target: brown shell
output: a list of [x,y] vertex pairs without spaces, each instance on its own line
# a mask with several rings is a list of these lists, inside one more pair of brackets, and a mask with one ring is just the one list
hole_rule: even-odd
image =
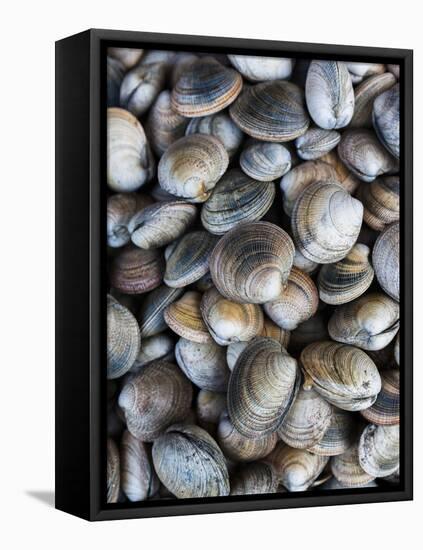
[[363,183],[360,187],[357,196],[363,204],[364,208],[363,217],[368,226],[377,231],[382,231],[390,224],[398,221],[400,214],[399,210],[400,202],[400,180],[396,175],[378,178],[369,184]]
[[110,437],[107,441],[107,503],[115,503],[118,501],[120,488],[120,467],[119,452],[117,447],[114,441]]
[[400,371],[396,368],[386,370],[381,373],[382,383],[382,388],[374,404],[369,408],[361,411],[362,416],[370,423],[380,425],[392,425],[399,424],[400,418]]
[[333,412],[330,423],[328,427],[320,441],[308,449],[311,452],[323,456],[336,456],[343,453],[353,444],[357,434],[357,422],[354,414],[344,410],[333,407]]
[[369,475],[366,471],[364,471],[359,462],[358,449],[358,441],[348,448],[345,452],[333,458],[331,462],[331,466],[333,474],[337,480],[345,487],[350,488],[362,487],[374,480],[376,476]]
[[111,266],[110,279],[111,286],[126,294],[142,294],[150,291],[159,286],[163,279],[164,265],[164,260],[161,251],[157,250],[144,250],[134,246],[130,246],[121,250]]
[[168,306],[164,311],[164,318],[168,326],[178,335],[194,342],[206,344],[214,342],[202,317],[200,309],[201,298],[201,294],[195,291],[187,291],[182,297]]

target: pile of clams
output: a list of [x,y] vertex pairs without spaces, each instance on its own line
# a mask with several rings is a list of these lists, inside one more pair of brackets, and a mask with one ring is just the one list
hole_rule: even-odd
[[399,482],[399,316],[399,69],[393,65],[232,55],[112,48],[108,52],[108,171],[107,241],[108,245],[107,351],[108,405],[107,494],[108,502],[205,497],[370,487]]

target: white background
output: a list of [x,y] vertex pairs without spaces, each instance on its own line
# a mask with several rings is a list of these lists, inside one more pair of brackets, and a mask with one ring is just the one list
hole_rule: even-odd
[[[255,0],[187,1],[179,0],[82,0],[48,2],[43,0],[20,2],[2,2],[1,26],[0,109],[0,285],[0,438],[0,545],[6,549],[23,548],[68,549],[96,547],[105,550],[184,548],[272,548],[355,549],[389,549],[421,547],[422,511],[422,399],[420,395],[423,381],[420,348],[422,324],[421,317],[421,257],[418,244],[422,242],[422,142],[423,69],[421,65],[423,27],[417,1],[327,0]],[[408,48],[415,50],[415,211],[416,215],[415,300],[416,322],[415,391],[415,498],[414,502],[128,521],[91,524],[54,510],[45,501],[51,501],[54,482],[54,109],[54,41],[90,27],[346,44]]]

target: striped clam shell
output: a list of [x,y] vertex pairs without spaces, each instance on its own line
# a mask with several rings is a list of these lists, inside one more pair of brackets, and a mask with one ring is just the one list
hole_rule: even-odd
[[235,473],[231,477],[230,481],[231,489],[230,495],[268,494],[277,492],[278,484],[278,480],[272,466],[263,462],[256,462],[254,463],[246,464],[237,469]]
[[378,136],[381,142],[392,155],[398,159],[400,154],[400,136],[399,132],[400,122],[400,92],[399,83],[378,96],[373,103],[373,125]]
[[142,302],[138,315],[138,320],[142,338],[150,337],[158,334],[166,330],[167,326],[163,316],[164,309],[182,295],[184,289],[176,288],[170,288],[164,284],[149,293]]
[[331,466],[332,472],[335,478],[343,487],[350,488],[356,488],[365,486],[374,480],[376,476],[371,475],[364,470],[359,463],[358,448],[358,441],[355,441],[345,452],[334,457],[331,461]]
[[373,249],[373,253],[372,257],[374,270],[378,281],[383,290],[390,296],[397,301],[399,301],[400,282],[399,263],[399,223],[393,223],[382,232],[377,239]]
[[201,294],[195,291],[187,291],[182,297],[168,306],[164,311],[164,318],[167,324],[175,333],[184,338],[200,344],[212,343],[213,340],[201,315],[200,307],[201,299]]
[[372,128],[372,113],[374,100],[382,93],[392,87],[396,82],[395,78],[390,72],[386,72],[379,75],[375,75],[366,79],[355,88],[355,106],[354,115],[349,126],[352,128]]
[[227,55],[232,64],[244,77],[253,82],[288,79],[291,75],[296,60],[289,58],[270,57],[237,55]]
[[230,159],[235,155],[241,144],[243,139],[243,134],[226,112],[220,112],[213,115],[202,117],[192,118],[189,123],[186,129],[186,135],[198,134],[211,135],[220,140],[224,146]]
[[400,430],[399,425],[386,426],[382,425],[378,426],[370,424],[365,428],[360,438],[358,453],[360,466],[367,474],[376,477],[384,477],[392,474],[398,470],[399,464]]
[[191,52],[177,52],[173,61],[171,69],[170,82],[172,88],[175,87],[180,77],[192,64],[198,60],[198,56]]
[[380,425],[392,425],[399,424],[400,414],[400,374],[399,369],[394,368],[386,370],[381,373],[382,383],[382,388],[374,404],[369,408],[361,411],[362,416],[370,423]]
[[152,203],[153,201],[147,194],[123,193],[118,193],[108,197],[107,202],[107,242],[110,247],[117,248],[125,245],[130,242],[130,233],[128,227],[129,222],[134,214]]
[[150,108],[157,96],[164,86],[166,74],[166,65],[161,62],[149,62],[148,59],[143,59],[140,63],[128,72],[126,74],[122,82],[120,90],[120,104],[138,118],[142,115]]
[[109,47],[107,51],[107,55],[121,62],[125,69],[129,69],[136,65],[140,60],[143,54],[144,49],[132,48]]
[[291,155],[288,149],[282,143],[264,142],[252,140],[242,152],[240,156],[240,166],[244,173],[256,180],[264,182],[272,181],[286,174],[291,169]]
[[329,425],[320,441],[314,445],[309,447],[310,452],[323,456],[336,456],[344,453],[355,441],[357,433],[357,424],[353,413],[333,407],[333,412]]
[[315,160],[320,158],[335,148],[340,143],[341,136],[336,130],[328,130],[320,128],[310,128],[307,132],[295,140],[295,144],[298,156],[304,160]]
[[363,217],[368,226],[377,231],[382,231],[389,225],[399,220],[400,181],[398,176],[387,176],[378,178],[369,184],[362,184],[359,188],[357,196],[363,204],[364,208]]
[[118,501],[120,489],[120,465],[119,452],[117,447],[114,441],[110,438],[108,438],[107,443],[107,503],[115,503]]
[[361,182],[341,160],[336,150],[333,150],[328,153],[322,156],[320,160],[328,164],[335,169],[336,175],[336,179],[349,193],[354,194],[358,187],[360,186]]
[[111,268],[110,277],[111,286],[126,294],[140,294],[145,293],[159,286],[163,278],[164,264],[164,260],[161,251],[156,249],[152,250],[145,250],[135,247],[131,247],[124,248],[114,260]]

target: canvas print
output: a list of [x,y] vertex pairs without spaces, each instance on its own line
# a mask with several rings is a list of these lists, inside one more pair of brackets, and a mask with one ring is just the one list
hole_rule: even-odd
[[349,61],[152,50],[110,47],[107,51],[107,411],[107,471],[104,475],[108,503],[275,494],[350,489],[358,491],[397,486],[400,480],[399,345],[400,81],[399,66]]

